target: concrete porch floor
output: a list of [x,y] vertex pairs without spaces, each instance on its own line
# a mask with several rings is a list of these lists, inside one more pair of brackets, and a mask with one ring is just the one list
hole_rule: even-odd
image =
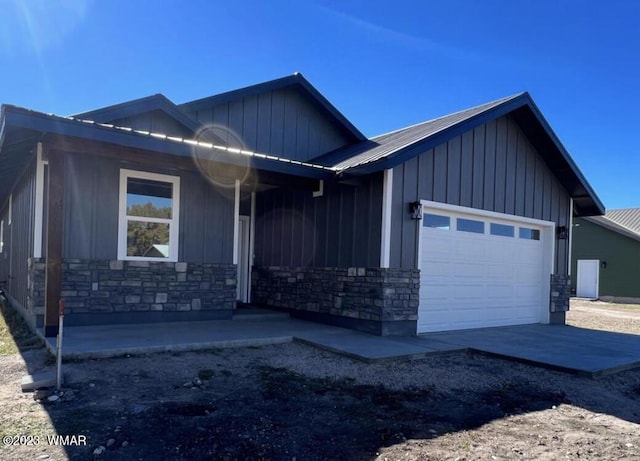
[[[257,346],[297,341],[368,362],[425,357],[432,354],[471,350],[578,374],[595,376],[612,373],[640,366],[640,336],[576,328],[567,326],[529,325],[434,333],[412,337],[380,337],[347,329],[290,318],[285,314],[259,309],[243,311],[232,320],[219,321],[65,327],[63,342],[63,358],[97,358],[168,351],[181,351],[236,347]],[[56,338],[47,338],[47,345],[55,354]]]

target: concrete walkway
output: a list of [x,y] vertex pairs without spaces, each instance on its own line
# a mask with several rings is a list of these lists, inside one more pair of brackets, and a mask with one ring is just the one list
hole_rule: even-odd
[[[289,318],[287,315],[254,309],[227,321],[186,322],[127,325],[111,325],[64,328],[63,358],[100,358],[131,354],[269,345],[293,341],[298,341],[368,362],[425,357],[432,354],[471,350],[588,376],[597,376],[640,366],[640,336],[582,329],[566,326],[532,325],[492,328],[427,334],[414,337],[381,337],[346,329]],[[47,338],[47,345],[55,354],[55,338]]]

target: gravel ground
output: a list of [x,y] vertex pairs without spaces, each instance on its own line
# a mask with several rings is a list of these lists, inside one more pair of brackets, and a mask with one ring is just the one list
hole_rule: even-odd
[[[47,356],[41,349],[0,357],[0,432],[3,436],[30,435],[43,438],[55,434],[87,436],[88,446],[12,446],[0,448],[0,459],[22,460],[41,459],[119,459],[322,460],[412,460],[585,459],[597,460],[640,459],[640,370],[632,370],[596,380],[467,353],[431,357],[419,360],[366,364],[296,343],[265,347],[79,361],[65,365],[67,380],[64,394],[55,402],[33,400],[33,395],[19,393],[19,382],[26,369],[46,368]],[[635,308],[583,301],[571,303],[570,325],[604,329],[619,329],[640,335]]]

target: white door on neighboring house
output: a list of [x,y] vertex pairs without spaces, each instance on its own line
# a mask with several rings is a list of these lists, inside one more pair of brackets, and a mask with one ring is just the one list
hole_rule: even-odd
[[577,279],[576,296],[584,298],[598,298],[599,292],[599,260],[577,260]]
[[249,247],[250,247],[250,216],[239,216],[238,241],[238,253],[237,257],[238,265],[237,290],[237,301],[245,303],[249,302],[250,276],[250,272],[251,268]]

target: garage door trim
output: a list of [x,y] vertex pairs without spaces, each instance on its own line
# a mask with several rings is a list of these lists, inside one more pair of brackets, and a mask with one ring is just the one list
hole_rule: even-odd
[[[495,220],[501,222],[507,221],[519,224],[528,224],[541,228],[540,237],[543,249],[543,255],[542,294],[541,298],[543,304],[550,299],[550,277],[554,272],[555,250],[555,228],[556,224],[554,222],[519,216],[447,204],[425,200],[421,200],[423,214],[427,210],[463,215],[470,217],[476,217],[485,220]],[[423,226],[421,221],[417,227],[417,267],[422,273],[422,232]],[[549,323],[550,319],[550,314],[548,306],[542,305],[540,311],[540,323]]]

